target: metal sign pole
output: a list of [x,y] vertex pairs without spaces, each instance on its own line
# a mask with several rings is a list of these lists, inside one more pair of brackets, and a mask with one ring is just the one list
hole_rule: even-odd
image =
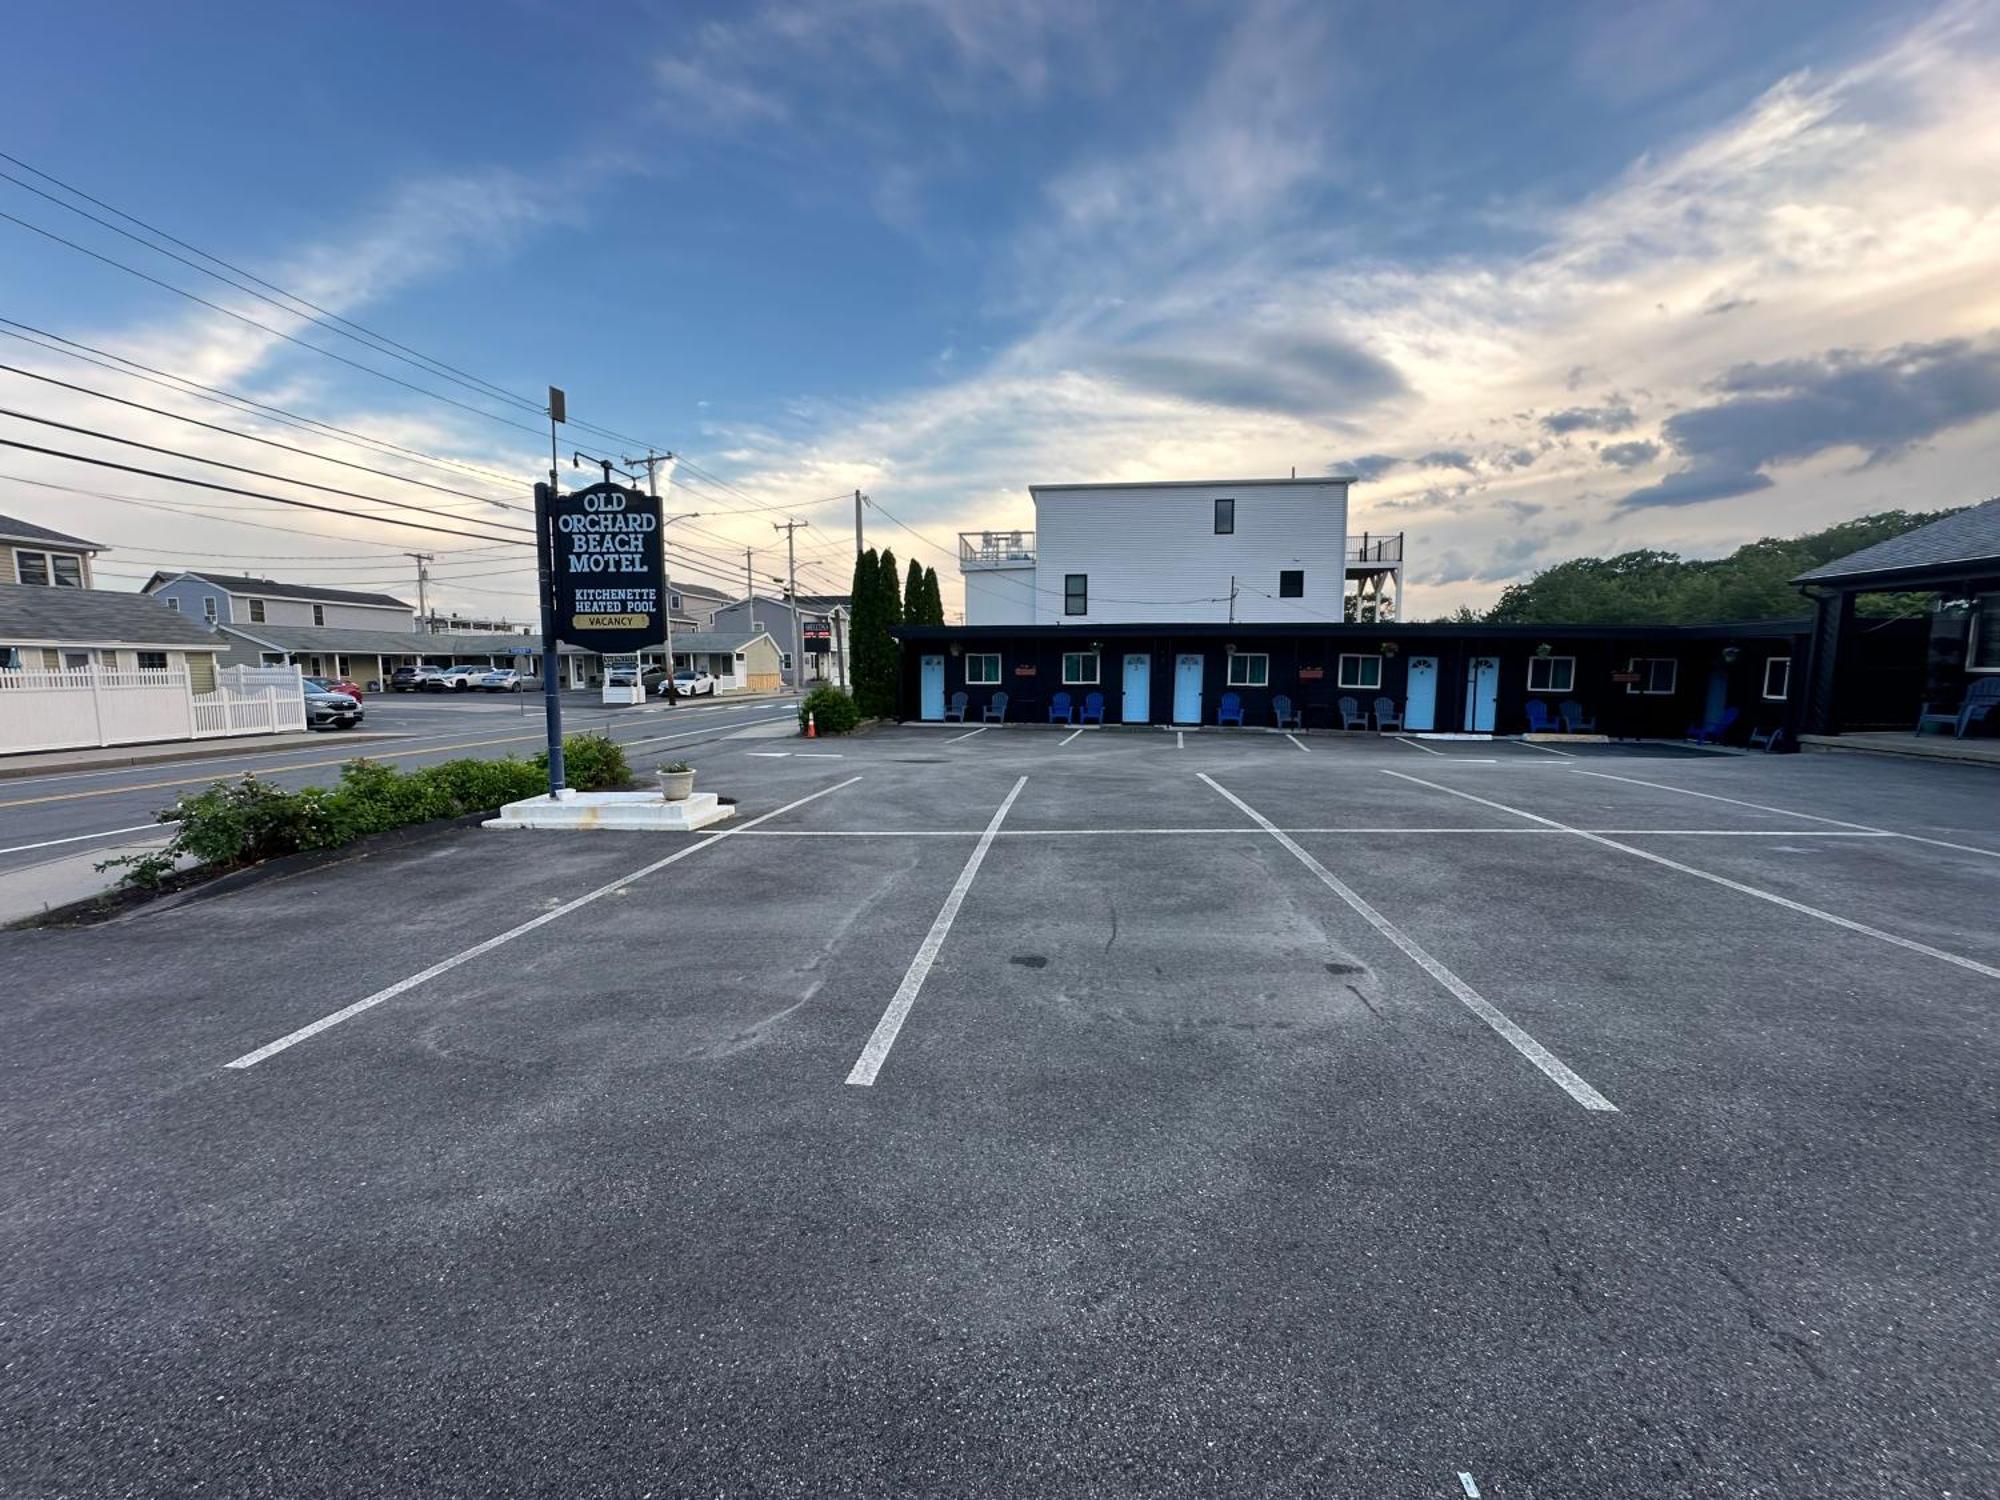
[[552,469],[552,484],[535,486],[535,518],[542,643],[542,669],[547,742],[549,796],[552,800],[563,801],[566,791],[559,675],[560,660],[557,646],[550,508],[554,490]]

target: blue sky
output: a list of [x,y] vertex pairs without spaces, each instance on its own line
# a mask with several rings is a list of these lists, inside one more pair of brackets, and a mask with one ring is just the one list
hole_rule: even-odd
[[[1409,531],[1415,616],[1440,612],[1568,555],[1646,544],[1703,553],[1881,507],[1959,504],[1991,494],[2000,432],[2000,211],[2000,24],[1990,3],[1198,4],[1138,7],[1037,0],[825,0],[775,5],[89,5],[40,9],[13,28],[21,53],[62,63],[15,73],[0,103],[0,150],[397,339],[514,392],[564,384],[575,415],[688,454],[675,503],[704,512],[684,557],[692,577],[750,543],[774,566],[766,503],[800,505],[815,588],[841,578],[850,512],[828,498],[856,486],[937,542],[963,527],[1029,522],[1029,482],[1357,471],[1356,525]],[[542,459],[534,437],[342,368],[0,220],[0,314],[340,424],[527,479]],[[0,481],[0,508],[114,543],[123,579],[197,549],[250,569],[385,587],[419,533],[192,503],[182,488],[4,453]],[[323,466],[2,375],[9,406],[334,483]],[[0,208],[291,332],[342,345],[1,180]],[[504,555],[470,550],[438,564],[447,603],[524,612],[528,579]],[[161,392],[4,339],[5,361],[182,409]],[[945,562],[875,513],[872,538]]]

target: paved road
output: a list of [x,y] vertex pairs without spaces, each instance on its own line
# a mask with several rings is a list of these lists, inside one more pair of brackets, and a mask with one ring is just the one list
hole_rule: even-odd
[[[289,788],[331,783],[345,762],[362,754],[407,769],[455,758],[533,755],[544,743],[541,699],[525,694],[507,698],[458,699],[375,697],[368,700],[366,728],[406,735],[406,739],[357,742],[330,731],[316,744],[285,753],[250,754],[221,748],[211,759],[0,781],[0,874],[77,851],[95,840],[144,829],[180,794],[247,771]],[[746,726],[785,720],[793,711],[792,700],[607,708],[585,696],[564,703],[568,732],[603,731],[634,747],[635,763],[647,763],[653,752],[698,760],[704,749]]]

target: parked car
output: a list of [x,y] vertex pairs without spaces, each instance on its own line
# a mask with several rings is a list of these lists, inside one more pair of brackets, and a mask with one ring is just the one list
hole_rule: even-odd
[[424,685],[428,691],[467,691],[493,669],[483,665],[455,665],[440,672],[437,677]]
[[519,692],[524,689],[525,683],[519,671],[511,668],[490,669],[478,676],[474,685],[485,691],[504,692]]
[[434,666],[405,666],[396,667],[390,677],[389,686],[391,691],[400,692],[428,690],[431,684],[442,675],[442,669]]
[[342,678],[307,677],[303,679],[304,685],[324,691],[343,694],[352,698],[358,703],[363,701],[364,695],[362,689],[352,681]]
[[313,729],[342,729],[354,727],[362,722],[365,713],[358,700],[343,693],[339,693],[308,685],[304,692],[308,728]]
[[659,696],[668,696],[667,682],[671,680],[675,694],[681,697],[704,696],[714,696],[718,689],[717,680],[707,671],[696,669],[680,669],[674,673],[671,679],[663,677],[656,691]]

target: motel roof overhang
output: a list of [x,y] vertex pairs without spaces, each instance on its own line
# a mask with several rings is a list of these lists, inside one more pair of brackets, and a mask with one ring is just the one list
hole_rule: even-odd
[[1794,639],[1810,633],[1810,619],[1795,619],[1674,625],[1642,624],[1479,624],[1386,622],[1374,623],[1100,623],[893,627],[891,633],[904,642],[972,642],[1030,637],[1099,640],[1171,637],[1184,640],[1240,641],[1309,638],[1358,643],[1436,641],[1676,640]]

